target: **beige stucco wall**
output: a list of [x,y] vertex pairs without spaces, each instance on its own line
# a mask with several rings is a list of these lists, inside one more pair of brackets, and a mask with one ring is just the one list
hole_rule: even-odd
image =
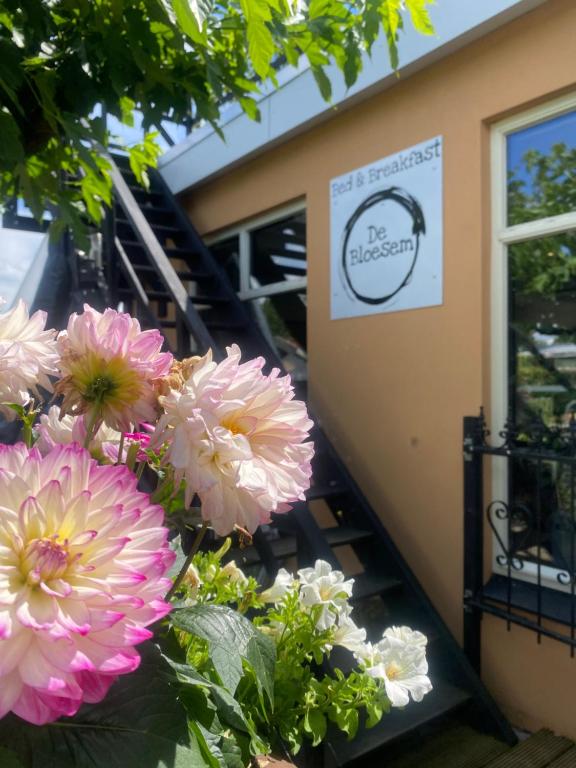
[[[489,263],[490,249],[488,136],[490,121],[576,86],[576,1],[549,0],[544,6],[391,88],[272,150],[186,196],[185,200],[194,224],[206,234],[298,198],[306,197],[308,230],[310,379],[316,408],[351,469],[451,628],[460,635],[462,612],[462,417],[489,403]],[[439,134],[444,136],[444,306],[331,322],[329,310],[329,179]],[[576,738],[576,719],[571,699],[576,685],[576,665],[565,646],[549,641],[537,646],[535,635],[518,628],[507,634],[504,623],[488,618],[484,622],[484,679],[515,724],[531,729],[544,725]]]

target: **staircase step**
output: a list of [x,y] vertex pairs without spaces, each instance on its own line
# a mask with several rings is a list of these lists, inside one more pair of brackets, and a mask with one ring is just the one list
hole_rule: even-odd
[[[353,740],[348,742],[344,734],[337,733],[329,738],[329,749],[336,766],[340,767],[366,755],[430,722],[450,713],[470,700],[470,693],[443,681],[434,681],[434,689],[424,697],[423,701],[418,703],[411,702],[406,709],[394,708],[384,716],[379,724],[370,729],[361,729]],[[371,758],[374,766],[386,764],[374,754]]]
[[[178,226],[159,223],[154,222],[150,222],[150,227],[155,231],[161,231],[166,233],[169,235],[183,235],[183,230]],[[116,217],[116,223],[119,225],[132,226],[131,222],[127,218],[123,217]]]
[[207,319],[204,321],[206,326],[209,330],[224,330],[237,331],[245,329],[246,325],[242,322],[238,321],[214,319]]
[[[217,305],[224,305],[229,303],[229,299],[225,297],[205,295],[191,295],[189,297],[192,303],[196,305],[208,305],[212,306]],[[146,294],[149,299],[153,301],[172,301],[171,295],[168,291],[148,290],[147,289]],[[129,288],[122,288],[117,292],[121,295],[126,295],[133,296],[133,291]]]
[[356,602],[377,595],[381,595],[402,588],[403,584],[401,580],[392,576],[381,574],[374,575],[366,573],[363,573],[353,577],[355,581],[352,596],[352,602]]
[[556,736],[548,730],[541,730],[515,747],[489,763],[485,768],[548,768],[551,762],[568,752],[573,746],[572,742],[566,738]]
[[[337,547],[370,537],[372,535],[370,532],[351,528],[335,527],[335,528],[322,529],[330,547]],[[280,560],[286,559],[297,554],[297,540],[295,536],[283,536],[275,540],[269,540],[269,543],[276,558]],[[240,565],[251,565],[260,562],[261,559],[256,547],[251,546],[239,551],[237,559]]]
[[[188,270],[182,271],[176,270],[176,273],[182,281],[199,281],[211,279],[214,277],[208,273],[201,270]],[[153,275],[158,273],[156,268],[151,265],[133,264],[135,271],[140,272],[149,273]]]
[[345,493],[347,490],[346,485],[336,480],[329,483],[311,486],[306,493],[306,499],[309,501],[328,498]]

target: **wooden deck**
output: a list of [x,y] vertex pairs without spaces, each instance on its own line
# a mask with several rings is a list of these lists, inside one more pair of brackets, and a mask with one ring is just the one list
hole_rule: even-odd
[[531,736],[512,748],[491,737],[483,735],[466,726],[456,726],[446,730],[426,741],[420,746],[390,761],[374,756],[371,768],[576,768],[576,745],[567,738],[556,736],[549,731],[543,730]]

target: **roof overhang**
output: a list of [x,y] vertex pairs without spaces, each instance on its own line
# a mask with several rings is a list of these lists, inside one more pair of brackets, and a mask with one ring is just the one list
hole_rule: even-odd
[[[385,41],[381,38],[374,46],[371,58],[364,56],[363,69],[354,87],[346,89],[342,75],[334,64],[326,70],[333,84],[333,96],[330,103],[325,102],[320,95],[312,73],[308,67],[286,68],[279,73],[279,88],[265,88],[259,100],[262,121],[256,122],[249,119],[235,102],[224,108],[220,124],[225,136],[225,141],[208,125],[195,130],[181,143],[171,148],[160,158],[159,169],[173,193],[180,193],[221,174],[291,137],[308,129],[359,102],[398,83],[399,77],[391,68]],[[501,26],[543,4],[545,0],[439,0],[430,10],[436,34],[429,37],[417,34],[411,27],[399,41],[400,80],[451,54]]]

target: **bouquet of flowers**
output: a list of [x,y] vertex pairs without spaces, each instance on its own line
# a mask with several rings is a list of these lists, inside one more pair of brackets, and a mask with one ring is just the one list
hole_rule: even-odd
[[[327,719],[353,736],[361,709],[366,709],[369,725],[378,721],[389,705],[402,706],[429,691],[423,634],[393,627],[377,645],[365,644],[365,633],[352,623],[348,601],[353,584],[324,563],[300,571],[296,580],[283,570],[264,593],[232,563],[221,565],[222,553],[197,553],[207,528],[222,537],[239,530],[245,536],[304,496],[310,482],[313,447],[307,439],[312,425],[304,404],[295,399],[289,377],[275,370],[265,375],[263,358],[244,362],[236,345],[219,364],[209,355],[178,361],[162,350],[163,338],[157,330],[142,331],[136,319],[108,308],[103,314],[88,306],[70,317],[66,331],[45,330],[45,313],[31,315],[22,302],[0,317],[0,411],[6,419],[21,419],[23,442],[0,446],[0,765],[13,768],[105,766],[109,768],[198,767],[240,768],[281,741],[297,751],[305,734],[317,743],[325,736]],[[321,671],[320,665],[336,644],[351,649],[359,665],[349,673]],[[193,530],[196,538],[186,555],[181,551],[179,534]]]

